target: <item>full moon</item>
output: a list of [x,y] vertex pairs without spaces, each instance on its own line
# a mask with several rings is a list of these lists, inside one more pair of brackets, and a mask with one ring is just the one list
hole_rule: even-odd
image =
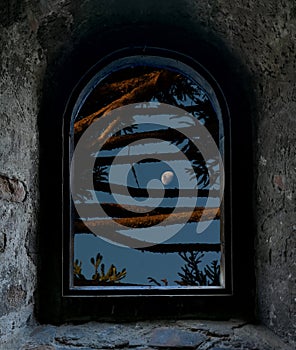
[[161,182],[165,185],[169,185],[167,184],[171,183],[172,180],[174,176],[174,173],[171,171],[167,171],[163,173],[161,177]]

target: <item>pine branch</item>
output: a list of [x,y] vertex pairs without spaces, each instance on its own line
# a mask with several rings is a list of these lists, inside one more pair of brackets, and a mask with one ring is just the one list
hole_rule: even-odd
[[147,74],[144,82],[137,77],[135,78],[133,87],[135,86],[132,90],[126,93],[116,100],[112,102],[106,106],[86,117],[76,122],[74,125],[75,135],[82,132],[99,117],[103,117],[107,115],[111,111],[122,106],[134,103],[141,101],[149,101],[153,94],[156,85],[162,71],[157,71]]
[[[116,164],[132,164],[140,160],[141,164],[144,163],[154,163],[159,162],[158,157],[162,160],[167,162],[172,161],[179,161],[177,160],[184,161],[177,152],[163,153],[158,153],[136,154],[127,155],[113,156],[103,156],[99,155],[96,159],[96,163],[100,164],[102,166],[107,166],[112,164],[116,157]],[[191,150],[185,154],[182,153],[183,157],[185,155],[189,160],[192,159],[196,160],[198,159],[203,160],[201,153],[197,150]]]

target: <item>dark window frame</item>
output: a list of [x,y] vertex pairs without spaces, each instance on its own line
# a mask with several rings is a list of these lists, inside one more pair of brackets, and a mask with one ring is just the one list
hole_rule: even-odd
[[[65,136],[64,153],[64,183],[66,184],[64,192],[64,244],[63,275],[63,297],[84,296],[103,296],[107,297],[118,296],[137,296],[141,295],[150,296],[185,296],[189,295],[193,296],[218,295],[223,296],[232,294],[231,222],[230,201],[231,179],[227,170],[231,161],[230,148],[230,140],[228,107],[222,92],[214,78],[199,64],[195,61],[178,53],[160,49],[146,48],[147,53],[151,50],[154,54],[137,55],[127,56],[128,52],[122,51],[122,58],[114,60],[116,53],[112,54],[93,67],[86,77],[90,81],[79,83],[73,94],[80,97],[76,100],[71,100],[67,107],[64,117],[64,135],[70,135],[69,143]],[[72,259],[68,251],[72,243],[72,249],[74,244],[67,233],[71,230],[71,213],[73,213],[73,209],[69,203],[71,202],[69,190],[69,185],[67,181],[70,177],[69,168],[67,165],[67,159],[69,162],[73,151],[71,148],[73,130],[71,126],[73,115],[76,116],[76,111],[97,83],[99,81],[120,67],[126,67],[143,64],[143,62],[150,63],[154,67],[164,68],[168,67],[175,68],[180,73],[192,78],[195,74],[195,81],[198,81],[212,99],[212,103],[218,108],[221,114],[219,123],[223,123],[224,140],[223,144],[224,150],[223,159],[226,172],[228,177],[225,176],[225,187],[223,200],[221,204],[223,215],[221,215],[221,223],[224,241],[221,245],[223,249],[222,254],[225,283],[224,287],[216,288],[174,287],[132,288],[103,288],[99,289],[71,288],[69,285],[71,278],[71,274],[73,270]]]

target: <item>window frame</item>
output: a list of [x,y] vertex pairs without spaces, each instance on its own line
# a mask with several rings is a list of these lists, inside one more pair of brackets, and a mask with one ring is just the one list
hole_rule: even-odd
[[69,167],[67,163],[73,152],[71,144],[71,138],[72,132],[71,121],[94,87],[113,71],[144,63],[150,64],[156,68],[174,68],[180,73],[197,81],[208,94],[213,104],[218,108],[216,112],[218,123],[223,122],[224,141],[223,145],[224,149],[223,160],[225,168],[229,167],[231,161],[230,152],[230,147],[229,115],[227,103],[219,86],[209,72],[197,62],[190,58],[178,53],[167,50],[146,48],[147,53],[140,55],[136,53],[129,55],[129,51],[121,50],[119,59],[117,52],[110,55],[99,62],[93,67],[76,87],[72,95],[77,97],[71,98],[64,115],[64,135],[70,135],[69,139],[65,136],[64,151],[64,181],[66,185],[64,191],[64,226],[63,253],[65,257],[63,261],[63,297],[80,296],[103,296],[108,297],[131,296],[193,296],[217,295],[224,296],[232,296],[232,275],[231,228],[231,207],[229,194],[231,186],[230,172],[226,170],[225,185],[224,194],[221,205],[221,214],[220,235],[222,229],[224,241],[221,245],[221,258],[223,259],[224,269],[225,286],[213,288],[179,287],[127,288],[104,288],[100,289],[94,288],[70,288],[69,283],[73,269],[73,261],[67,247],[73,247],[74,242],[64,233],[71,229],[71,214],[73,210],[69,204],[71,197],[67,180],[70,178]]

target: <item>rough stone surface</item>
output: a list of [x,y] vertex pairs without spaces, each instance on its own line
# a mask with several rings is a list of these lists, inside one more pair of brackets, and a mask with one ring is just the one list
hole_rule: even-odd
[[57,349],[53,346],[49,345],[43,345],[31,344],[27,344],[22,347],[22,350],[54,350]]
[[159,328],[154,330],[152,334],[151,339],[148,344],[153,347],[166,348],[180,348],[184,349],[186,348],[190,349],[194,349],[203,342],[206,338],[205,336],[197,333],[182,331],[175,328]]
[[0,253],[3,253],[5,251],[6,245],[6,234],[4,233],[0,233]]
[[25,198],[26,194],[26,190],[25,189],[23,183],[18,180],[14,179],[10,179],[4,176],[0,176],[0,200],[5,200],[13,202],[23,202]]
[[[36,277],[38,220],[38,174],[39,152],[37,119],[42,95],[45,69],[59,63],[59,57],[74,45],[76,38],[88,35],[92,28],[107,30],[111,25],[120,27],[128,23],[174,23],[182,27],[195,23],[221,39],[229,49],[249,71],[254,84],[250,89],[254,93],[256,100],[252,117],[254,128],[255,164],[254,173],[257,185],[254,190],[256,219],[254,226],[256,230],[255,253],[257,293],[257,312],[259,320],[281,336],[285,341],[295,345],[296,323],[296,243],[295,205],[296,201],[296,64],[296,3],[291,0],[229,0],[138,1],[128,0],[123,3],[119,1],[63,0],[14,0],[2,2],[0,8],[0,40],[1,44],[0,63],[0,166],[1,172],[0,183],[0,296],[0,342],[5,342],[33,320],[34,294],[37,287]],[[61,345],[50,345],[62,349]],[[56,88],[54,80],[51,87]]]
[[246,324],[242,321],[236,320],[225,322],[212,322],[193,320],[195,321],[190,320],[182,322],[167,322],[163,321],[155,322],[144,322],[123,324],[119,325],[93,322],[80,325],[66,325],[58,327],[45,325],[29,329],[5,344],[0,349],[11,350],[66,350],[75,349],[79,350],[102,349],[135,349],[139,350],[166,349],[192,349],[203,350],[226,349],[231,350],[235,349],[240,350],[292,350],[292,348],[283,342],[269,330],[261,326]]
[[1,239],[0,272],[1,279],[0,288],[0,337],[2,341],[27,325],[28,321],[32,317],[33,307],[33,295],[36,289],[36,267],[27,249],[29,229],[33,231],[35,241],[37,233],[37,222],[36,218],[38,202],[38,143],[37,118],[42,76],[45,61],[40,60],[38,54],[39,45],[27,23],[27,15],[25,11],[25,3],[21,1],[1,2],[1,15],[0,38],[1,45],[0,60],[0,165],[1,172],[0,181],[0,225]]

